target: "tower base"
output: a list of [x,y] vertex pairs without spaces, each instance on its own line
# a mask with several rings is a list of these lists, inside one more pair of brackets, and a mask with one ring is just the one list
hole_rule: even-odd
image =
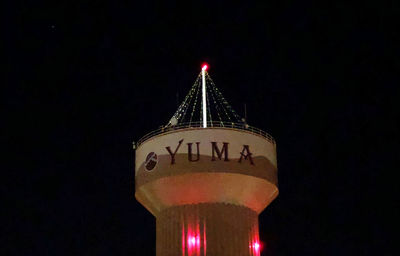
[[254,256],[260,254],[260,246],[258,230],[258,216],[256,212],[246,207],[229,204],[219,203],[201,203],[199,204],[194,204],[170,207],[161,211],[156,217],[157,221],[157,248],[156,246],[157,256],[176,256],[180,255],[185,256],[226,256],[245,255]]

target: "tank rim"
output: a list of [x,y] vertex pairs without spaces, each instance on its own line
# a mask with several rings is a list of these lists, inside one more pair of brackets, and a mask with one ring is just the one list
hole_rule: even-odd
[[159,128],[148,133],[139,139],[135,146],[136,149],[142,144],[150,139],[155,137],[159,135],[162,135],[174,133],[178,131],[187,130],[212,129],[225,129],[239,131],[243,131],[252,134],[260,136],[264,138],[274,145],[276,144],[275,139],[271,135],[264,131],[260,129],[243,123],[223,122],[207,122],[207,128],[202,128],[202,122],[193,122],[189,123],[184,123],[173,126],[163,126]]

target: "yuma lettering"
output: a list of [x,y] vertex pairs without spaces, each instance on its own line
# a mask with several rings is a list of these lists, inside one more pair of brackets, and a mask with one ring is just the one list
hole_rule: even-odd
[[[229,143],[227,142],[222,142],[222,148],[220,149],[217,142],[211,142],[211,148],[212,154],[211,161],[217,161],[217,159],[225,161],[229,161],[229,153],[228,149]],[[200,142],[195,142],[196,146],[196,153],[194,157],[193,150],[193,144],[195,144],[191,142],[187,143],[188,149],[187,148],[188,160],[190,162],[196,162],[200,160]],[[243,149],[240,153],[240,157],[237,163],[242,163],[243,160],[249,160],[250,165],[255,165],[252,156],[249,145],[243,145]],[[165,147],[171,158],[171,165],[175,164],[175,157],[184,139],[180,139],[173,153],[169,146]]]

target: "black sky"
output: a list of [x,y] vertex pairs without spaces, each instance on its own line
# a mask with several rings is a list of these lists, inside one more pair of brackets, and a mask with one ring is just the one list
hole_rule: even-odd
[[23,1],[15,1],[4,5],[2,42],[6,52],[2,90],[3,120],[7,129],[1,139],[6,149],[4,175],[1,191],[4,199],[1,255],[155,255],[155,218],[134,199],[134,153],[131,142],[168,121],[176,109],[176,92],[182,101],[200,71],[200,64],[206,60],[210,65],[209,72],[217,86],[239,114],[243,114],[243,103],[247,104],[249,124],[268,131],[277,139],[280,195],[260,216],[260,236],[265,245],[263,255],[396,255],[391,248],[395,241],[389,234],[395,230],[393,220],[400,215],[395,198],[399,190],[394,177],[398,169],[398,146],[399,52],[395,19],[400,14],[395,2],[347,3],[315,1],[279,1],[258,3],[222,1],[177,4],[169,1],[158,3],[127,1]]

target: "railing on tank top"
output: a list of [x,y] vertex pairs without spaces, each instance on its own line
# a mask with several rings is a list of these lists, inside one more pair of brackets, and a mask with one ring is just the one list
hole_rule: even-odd
[[[258,128],[250,126],[246,124],[242,123],[225,122],[211,121],[207,121],[207,128],[225,128],[229,129],[245,131],[254,134],[259,135],[265,138],[272,143],[275,144],[275,140],[271,135],[264,131]],[[164,126],[145,135],[137,142],[135,146],[140,146],[144,142],[154,136],[161,134],[171,133],[177,130],[188,129],[198,129],[203,126],[203,122],[192,122],[190,123],[181,123],[174,126],[170,125],[171,126]]]

